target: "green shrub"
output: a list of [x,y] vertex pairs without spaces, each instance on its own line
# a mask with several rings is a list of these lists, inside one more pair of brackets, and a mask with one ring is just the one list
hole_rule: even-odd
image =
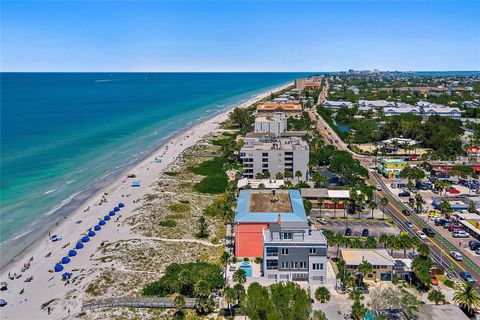
[[202,162],[201,164],[196,167],[190,167],[189,170],[194,173],[199,175],[206,176],[200,182],[194,185],[194,189],[198,192],[205,193],[217,194],[225,192],[228,185],[228,180],[226,175],[223,169],[223,160],[219,157],[214,158],[214,159]]
[[163,173],[165,174],[165,175],[174,177],[175,176],[176,176],[180,173],[178,172],[169,172],[167,171]]
[[189,204],[183,203],[177,203],[169,205],[169,210],[178,213],[185,212],[189,211],[190,208]]
[[143,294],[148,295],[165,296],[177,293],[181,294],[187,297],[195,297],[195,285],[201,281],[211,293],[214,290],[222,288],[224,284],[224,279],[221,273],[221,268],[217,265],[201,262],[192,262],[190,263],[182,264],[172,263],[167,267],[163,276],[158,280],[149,284],[143,289]]
[[448,278],[444,278],[446,279],[442,279],[444,280],[442,281],[444,285],[448,287],[453,288],[455,287],[455,283],[450,279]]
[[160,221],[159,225],[163,227],[175,227],[177,224],[175,220],[171,219],[167,219]]

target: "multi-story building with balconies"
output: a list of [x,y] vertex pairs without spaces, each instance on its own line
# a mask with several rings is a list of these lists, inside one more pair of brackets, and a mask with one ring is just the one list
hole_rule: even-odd
[[244,168],[243,176],[249,178],[254,178],[258,174],[264,174],[268,172],[271,177],[275,177],[277,173],[282,173],[284,176],[287,171],[294,175],[297,171],[301,173],[300,180],[306,180],[308,171],[309,151],[308,143],[299,137],[293,136],[282,136],[278,137],[271,133],[248,133],[244,139],[244,145],[240,151],[240,158]]
[[305,281],[324,284],[326,280],[327,258],[327,243],[325,238],[320,230],[311,230],[308,226],[306,222],[282,222],[280,215],[277,223],[270,224],[268,229],[263,230],[263,272],[265,279],[277,281]]

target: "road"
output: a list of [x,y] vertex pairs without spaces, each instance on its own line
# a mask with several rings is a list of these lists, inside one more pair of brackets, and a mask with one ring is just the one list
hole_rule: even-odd
[[[402,231],[407,231],[411,236],[416,236],[416,232],[428,226],[425,222],[415,214],[407,217],[401,211],[407,209],[412,210],[404,205],[397,196],[391,193],[378,173],[370,170],[374,163],[374,158],[353,153],[330,126],[317,112],[314,106],[308,111],[311,118],[317,120],[317,129],[327,143],[335,146],[337,149],[350,152],[354,158],[358,160],[369,172],[369,177],[366,183],[374,186],[379,185],[382,187],[382,191],[375,191],[377,198],[388,197],[389,203],[385,209],[386,214],[388,214]],[[428,237],[424,242],[428,244],[431,250],[431,258],[453,276],[457,277],[460,271],[466,271],[471,273],[474,278],[480,280],[480,267],[464,255],[464,261],[457,261],[451,257],[449,252],[456,249],[457,244],[451,242],[437,233],[434,238]],[[408,228],[405,224],[406,220],[412,222],[414,228]],[[327,93],[322,90],[322,102],[325,98]],[[326,86],[328,89],[328,81],[326,81]]]

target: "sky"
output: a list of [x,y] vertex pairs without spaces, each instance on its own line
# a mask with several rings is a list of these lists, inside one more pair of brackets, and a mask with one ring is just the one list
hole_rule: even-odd
[[480,1],[334,1],[175,1],[9,1],[1,0],[0,71],[66,72],[71,71],[143,72],[166,71],[194,72],[209,71],[336,71],[352,69],[366,69],[419,71],[480,70]]

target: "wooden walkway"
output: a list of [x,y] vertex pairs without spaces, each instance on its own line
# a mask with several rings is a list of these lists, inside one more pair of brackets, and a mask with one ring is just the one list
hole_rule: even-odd
[[[134,308],[174,308],[174,303],[172,298],[146,297],[121,297],[119,298],[111,298],[101,299],[87,303],[82,306],[82,311],[103,308],[133,307]],[[185,308],[194,308],[196,303],[196,298],[185,298]]]

